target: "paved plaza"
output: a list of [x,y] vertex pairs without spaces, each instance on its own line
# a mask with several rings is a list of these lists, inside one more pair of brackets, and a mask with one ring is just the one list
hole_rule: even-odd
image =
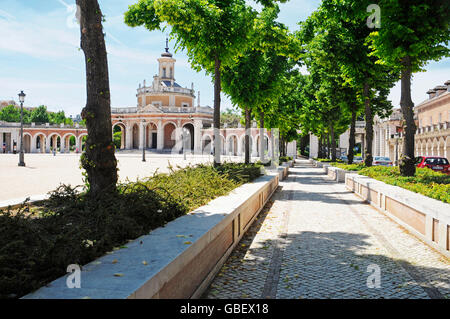
[[[368,205],[346,189],[344,185],[329,181],[323,173],[323,169],[314,168],[306,161],[302,160],[292,169],[286,181],[281,183],[278,191],[262,212],[218,274],[203,298],[252,298],[291,299],[326,298],[450,298],[450,261],[410,234],[391,220]],[[373,276],[380,270],[379,281]]]
[[[18,167],[19,155],[5,154],[0,154],[0,201],[21,200],[31,196],[40,195],[44,195],[58,187],[61,183],[73,185],[83,185],[82,172],[80,168],[80,154],[57,154],[54,156],[51,154],[25,154],[26,168]],[[148,153],[146,156],[146,162],[142,162],[142,152],[137,151],[133,152],[122,152],[115,154],[118,160],[119,178],[122,182],[128,179],[132,181],[138,178],[144,178],[150,176],[156,172],[169,172],[169,163],[174,167],[179,166],[184,167],[191,164],[206,163],[210,163],[214,160],[212,156],[190,155],[186,155],[186,161],[183,155],[159,154],[152,154]],[[222,161],[236,161],[241,159],[239,157],[222,156]]]

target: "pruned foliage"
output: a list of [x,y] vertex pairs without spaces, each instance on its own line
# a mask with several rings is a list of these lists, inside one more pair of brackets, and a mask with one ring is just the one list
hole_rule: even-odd
[[205,165],[177,169],[171,168],[170,174],[157,174],[141,181],[118,184],[118,193],[96,198],[78,192],[76,188],[68,186],[61,186],[50,194],[50,198],[39,207],[30,209],[27,205],[15,210],[0,211],[0,298],[17,298],[33,291],[65,274],[67,266],[71,264],[84,265],[112,250],[151,231],[207,203],[213,199],[227,194],[235,188],[260,176],[260,165],[225,164],[216,168]]

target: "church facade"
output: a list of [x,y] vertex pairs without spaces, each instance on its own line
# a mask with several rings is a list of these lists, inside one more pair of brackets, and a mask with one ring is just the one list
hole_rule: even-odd
[[[122,131],[120,150],[147,150],[162,153],[178,153],[185,151],[197,154],[211,155],[213,151],[213,139],[214,135],[213,118],[213,108],[200,105],[200,91],[196,97],[193,83],[190,88],[183,87],[175,81],[176,61],[167,46],[158,61],[158,72],[150,83],[144,80],[137,89],[136,99],[137,103],[136,107],[118,108],[111,108],[111,115],[113,132]],[[64,153],[71,152],[70,139],[75,140],[75,145],[71,148],[80,152],[83,148],[87,130],[79,125],[72,127],[65,126],[39,125],[25,125],[24,132],[24,149],[26,153],[48,153],[54,150]],[[245,147],[245,129],[241,127],[235,128],[220,128],[221,148],[221,155],[243,156]],[[19,124],[15,123],[0,123],[0,143],[6,143],[6,153],[20,150]],[[271,156],[272,146],[271,132],[265,129],[261,130],[253,123],[250,133],[250,144],[251,156],[255,157],[260,156],[261,137],[265,139],[265,153]],[[296,156],[296,141],[288,144],[288,155]]]

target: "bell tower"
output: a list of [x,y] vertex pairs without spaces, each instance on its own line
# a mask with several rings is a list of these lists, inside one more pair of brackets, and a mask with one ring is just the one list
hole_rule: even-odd
[[159,64],[159,79],[162,81],[169,81],[173,84],[175,81],[175,65],[176,61],[173,57],[173,56],[169,51],[168,43],[168,39],[166,39],[166,46],[165,51],[158,60]]

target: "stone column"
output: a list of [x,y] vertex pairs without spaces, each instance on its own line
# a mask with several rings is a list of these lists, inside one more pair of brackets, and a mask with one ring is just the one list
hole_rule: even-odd
[[158,121],[157,136],[157,150],[163,150],[164,146],[164,133],[162,120],[160,120]]
[[310,137],[310,153],[309,157],[312,158],[316,158],[318,157],[319,145],[318,137],[315,136],[311,134]]
[[145,146],[144,144],[144,140],[145,136],[146,127],[142,121],[139,125],[139,131],[140,135],[139,142],[139,150],[143,150]]
[[202,152],[202,142],[201,129],[203,128],[203,124],[201,120],[195,120],[194,123],[194,154],[201,154]]
[[60,147],[60,153],[63,153],[61,154],[65,153],[65,150],[66,146],[65,148],[66,139],[63,137],[61,137],[60,142],[61,140]]
[[261,128],[260,126],[259,133],[259,155],[261,162],[263,162],[264,164],[265,158],[265,141],[264,128]]
[[50,139],[51,139],[50,137],[46,137],[45,140],[45,151],[46,153],[50,153]]
[[[258,141],[257,141],[256,137],[253,136],[253,134],[251,134],[251,137],[253,137],[251,153],[251,157],[258,157],[258,149],[257,145]],[[251,131],[253,131],[252,129]]]
[[129,123],[127,123],[127,125],[125,127],[126,135],[126,142],[125,149],[129,150],[133,148],[133,127],[129,125]]

